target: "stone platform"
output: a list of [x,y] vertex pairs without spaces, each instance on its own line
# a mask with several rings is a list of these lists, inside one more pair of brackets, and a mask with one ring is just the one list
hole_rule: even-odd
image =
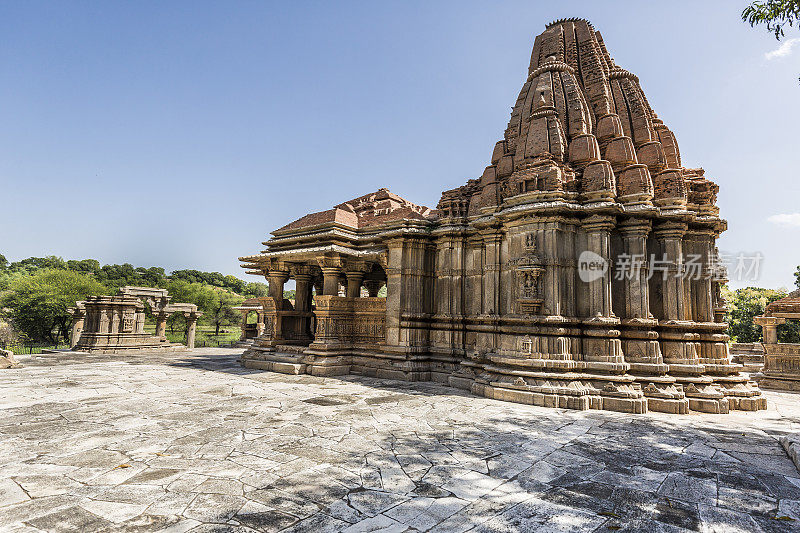
[[431,382],[404,382],[355,376],[328,378],[305,375],[292,376],[242,368],[237,362],[242,350],[207,348],[182,354],[92,355],[67,353],[19,357],[24,366],[0,375],[0,531],[377,531],[736,531],[793,531],[800,525],[800,475],[778,441],[780,437],[800,430],[800,395],[767,390],[768,410],[720,415],[693,413],[679,417],[656,413],[634,415],[600,411],[577,411],[509,403],[475,396]]

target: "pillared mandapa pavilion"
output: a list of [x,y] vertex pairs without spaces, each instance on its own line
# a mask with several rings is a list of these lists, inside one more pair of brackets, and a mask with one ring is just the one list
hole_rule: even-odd
[[[241,361],[246,367],[298,374],[329,375],[358,374],[408,380],[434,380],[491,398],[538,405],[641,413],[650,410],[677,413],[765,409],[766,401],[755,384],[730,361],[720,288],[725,272],[715,267],[715,241],[726,226],[715,205],[718,188],[700,169],[683,168],[675,134],[655,115],[635,75],[614,64],[599,33],[584,19],[564,19],[552,23],[535,40],[528,73],[506,129],[481,176],[442,194],[436,210],[416,205],[384,189],[305,216],[273,232],[264,252],[240,258],[248,272],[269,279],[269,295],[256,306],[263,321]],[[586,254],[608,266],[630,257],[645,258],[627,276],[617,276],[609,266],[586,279],[581,272]],[[297,284],[294,304],[282,297],[289,278]],[[699,276],[686,276],[689,255],[699,258]],[[659,274],[654,275],[653,257],[659,258]]]

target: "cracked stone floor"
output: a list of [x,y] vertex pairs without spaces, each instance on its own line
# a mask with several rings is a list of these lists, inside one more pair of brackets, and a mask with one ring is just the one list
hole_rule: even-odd
[[67,354],[21,357],[24,368],[0,371],[0,531],[427,531],[788,531],[800,529],[800,475],[777,442],[778,436],[800,428],[800,396],[768,391],[768,411],[726,415],[634,415],[539,408],[484,399],[432,383],[410,383],[358,377],[328,378],[283,375],[240,368],[237,360],[240,350],[199,348],[190,353],[126,356]]

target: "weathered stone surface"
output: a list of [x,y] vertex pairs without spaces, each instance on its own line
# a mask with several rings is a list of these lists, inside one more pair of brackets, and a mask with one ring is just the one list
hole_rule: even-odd
[[8,350],[0,350],[0,369],[17,368],[22,365],[15,359],[14,353]]
[[[243,370],[237,362],[241,350],[199,349],[189,354],[58,354],[22,357],[25,366],[0,378],[0,530],[93,531],[347,531],[396,530],[441,531],[574,530],[681,531],[792,530],[800,508],[800,475],[777,441],[794,428],[800,409],[791,393],[769,392],[770,409],[756,413],[698,414],[683,419],[656,413],[635,416],[595,411],[575,411],[510,404],[468,395],[435,383],[414,383],[363,377],[333,378],[282,375]],[[330,402],[307,402],[313,398],[328,398]]]
[[793,433],[780,437],[780,443],[797,468],[800,474],[800,433]]

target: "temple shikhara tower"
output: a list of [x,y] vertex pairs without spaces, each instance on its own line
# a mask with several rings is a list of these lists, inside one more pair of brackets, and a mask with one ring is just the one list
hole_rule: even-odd
[[[269,280],[269,297],[260,300],[258,333],[241,360],[246,367],[318,375],[359,374],[409,380],[434,380],[490,398],[546,406],[642,413],[649,410],[676,413],[764,409],[767,404],[755,384],[730,362],[720,287],[725,272],[716,267],[715,240],[726,227],[715,204],[718,187],[699,169],[683,168],[676,138],[650,106],[636,76],[613,63],[600,34],[584,19],[554,21],[535,39],[528,74],[512,110],[510,121],[480,177],[442,194],[436,210],[414,205],[384,188],[303,218],[273,232],[265,252],[241,258],[244,268]],[[284,283],[295,279],[295,302],[283,299]]]

